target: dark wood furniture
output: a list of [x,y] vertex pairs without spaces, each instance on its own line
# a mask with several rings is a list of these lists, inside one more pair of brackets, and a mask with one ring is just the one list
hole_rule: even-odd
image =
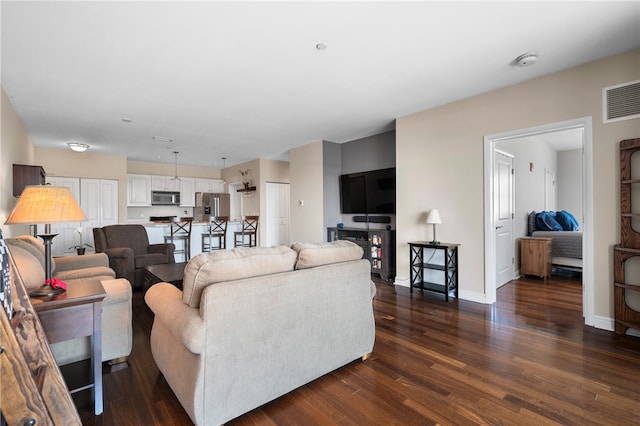
[[[103,411],[101,353],[102,355],[101,336],[101,323],[102,301],[107,295],[99,281],[88,280],[82,283],[68,284],[67,292],[47,298],[31,298],[31,302],[42,324],[49,343],[55,343],[87,336],[91,336],[91,376],[87,382],[83,382],[83,378],[78,379],[76,373],[77,363],[66,365],[60,368],[70,390],[71,394],[90,389],[94,406],[94,415],[100,415]],[[70,385],[80,380],[76,387]]]
[[24,189],[25,186],[30,185],[44,185],[45,183],[46,174],[42,166],[30,165],[13,164],[13,197],[19,197]]
[[[215,217],[210,217],[208,228],[208,232],[202,233],[201,236],[201,252],[210,252],[213,250],[222,250],[226,249],[226,236],[229,217],[227,216],[217,216]],[[214,240],[216,240],[217,244],[213,244]]]
[[551,277],[552,267],[552,238],[532,237],[522,237],[520,240],[520,271],[522,275],[532,275],[542,277],[545,282]]
[[632,193],[640,188],[640,179],[634,176],[632,172],[632,165],[634,154],[640,152],[640,138],[620,141],[620,171],[621,185],[620,189],[621,211],[621,243],[614,246],[614,305],[615,333],[624,334],[630,328],[640,331],[640,312],[637,307],[629,306],[628,301],[631,297],[640,295],[640,285],[630,284],[625,273],[625,265],[628,260],[640,256],[640,233],[634,229],[633,224],[640,219],[640,211],[634,211],[632,203]]
[[394,279],[396,258],[395,253],[395,231],[382,229],[373,229],[349,228],[329,227],[327,230],[327,241],[344,240],[351,241],[361,246],[364,251],[363,258],[367,259],[371,262],[372,268],[372,273],[379,274],[380,278],[388,281]]
[[11,297],[12,301],[13,318],[9,320],[8,316],[0,310],[0,327],[1,345],[3,349],[0,353],[0,368],[2,372],[1,385],[2,400],[0,410],[4,419],[8,425],[28,424],[45,425],[81,425],[81,421],[66,384],[52,354],[42,325],[31,303],[13,260],[10,260]]
[[193,217],[185,217],[178,219],[170,221],[170,235],[164,235],[164,244],[171,243],[175,245],[176,241],[180,241],[182,244],[174,249],[174,254],[182,254],[184,257],[184,261],[187,262],[190,260],[191,232]]
[[175,285],[179,288],[182,288],[182,283],[184,276],[184,270],[188,262],[183,262],[181,263],[151,265],[144,268],[144,291],[145,291],[154,284],[160,282],[167,282]]
[[[257,232],[258,226],[259,216],[244,216],[242,222],[242,231],[234,231],[234,247],[253,247],[257,246]],[[248,240],[244,238],[248,236]]]
[[448,301],[450,294],[457,298],[458,296],[458,250],[459,244],[455,243],[434,243],[423,241],[418,241],[414,242],[409,242],[410,250],[410,288],[412,293],[414,287],[419,289],[445,294],[445,301]]

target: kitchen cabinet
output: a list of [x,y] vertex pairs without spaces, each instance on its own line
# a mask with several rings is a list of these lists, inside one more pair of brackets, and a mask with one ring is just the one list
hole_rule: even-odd
[[128,174],[127,177],[127,187],[128,193],[127,202],[127,206],[132,207],[151,206],[151,175]]
[[225,188],[223,180],[216,179],[212,179],[196,178],[195,181],[195,192],[225,193]]
[[180,207],[195,207],[195,191],[196,193],[195,184],[195,178],[186,177],[182,177],[180,184]]
[[181,181],[172,176],[151,175],[151,187],[152,191],[180,191],[180,183]]

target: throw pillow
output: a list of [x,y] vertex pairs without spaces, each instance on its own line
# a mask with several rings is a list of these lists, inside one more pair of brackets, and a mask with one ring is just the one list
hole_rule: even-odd
[[579,230],[579,224],[575,217],[570,213],[564,210],[562,210],[557,212],[555,217],[557,221],[562,227],[563,231],[575,231]]
[[561,225],[557,221],[555,217],[555,212],[549,211],[539,212],[536,219],[536,225],[537,229],[547,231],[562,231],[563,229]]

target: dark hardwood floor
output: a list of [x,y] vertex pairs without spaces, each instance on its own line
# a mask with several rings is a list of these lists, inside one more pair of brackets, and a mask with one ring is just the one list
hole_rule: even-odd
[[[555,276],[545,284],[541,279],[522,279],[509,283],[498,290],[498,302],[492,306],[457,300],[445,302],[442,295],[416,291],[412,295],[407,288],[378,283],[374,307],[377,333],[373,356],[364,362],[356,361],[228,423],[232,425],[361,425],[365,424],[400,425],[547,425],[640,425],[640,338],[584,327],[582,316],[582,291],[579,279]],[[94,418],[87,409],[80,409],[84,424],[109,425],[189,425],[190,421],[156,367],[149,349],[148,337],[153,318],[150,310],[145,306],[141,292],[134,292],[134,347],[128,364],[104,368],[104,414]]]

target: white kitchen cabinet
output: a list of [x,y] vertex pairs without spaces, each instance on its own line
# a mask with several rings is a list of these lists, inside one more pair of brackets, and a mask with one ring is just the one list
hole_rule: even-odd
[[196,190],[195,187],[195,183],[196,179],[188,177],[181,177],[180,188],[180,205],[183,207],[195,207],[195,194]]
[[128,181],[127,190],[128,188],[127,206],[132,207],[151,206],[151,175],[128,174],[127,177]]
[[153,191],[180,191],[180,180],[175,179],[175,177],[169,176],[151,175],[151,187]]
[[211,179],[195,178],[195,192],[225,193],[224,182],[225,181],[217,179]]

